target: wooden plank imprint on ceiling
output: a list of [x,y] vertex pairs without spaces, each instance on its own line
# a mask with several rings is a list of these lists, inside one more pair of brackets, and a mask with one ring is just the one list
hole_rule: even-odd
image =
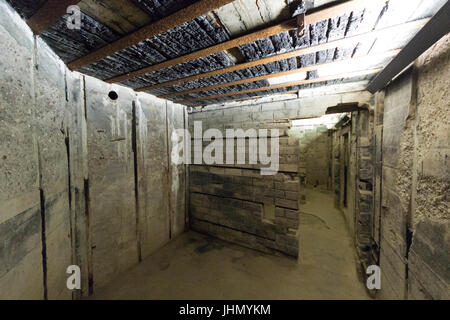
[[299,56],[320,51],[348,45],[356,43],[362,40],[366,40],[370,38],[375,38],[386,35],[390,33],[397,33],[420,28],[424,26],[429,20],[429,18],[423,19],[377,30],[356,35],[324,43],[309,47],[303,48],[289,52],[276,55],[220,69],[200,74],[166,82],[136,89],[136,91],[147,91],[174,85],[181,83],[209,77],[249,68],[273,62],[280,61]]
[[[296,19],[290,19],[276,25],[215,45],[189,54],[172,59],[147,67],[115,77],[105,80],[110,83],[120,82],[142,75],[166,68],[191,61],[195,59],[230,49],[284,32],[295,29],[297,25]],[[305,15],[305,25],[309,25],[359,9],[364,8],[369,5],[366,0],[352,0],[324,9]],[[372,0],[370,5],[386,1],[384,0]]]
[[78,59],[68,64],[68,67],[72,70],[77,70],[84,66],[100,60],[107,56],[111,55],[122,50],[130,47],[140,42],[174,28],[184,23],[192,20],[212,10],[216,9],[234,1],[235,0],[201,0],[162,19],[148,25],[118,40],[113,42]]
[[390,50],[392,51],[383,52],[375,54],[371,54],[352,58],[317,64],[281,72],[273,73],[262,76],[251,78],[230,82],[204,87],[162,95],[161,98],[168,98],[183,95],[211,90],[221,88],[254,82],[284,76],[326,68],[333,68],[340,67],[344,65],[348,65],[352,63],[367,63],[369,59],[373,60],[390,57],[394,56],[398,54],[400,50]]
[[217,95],[209,96],[202,97],[179,101],[175,102],[182,104],[191,102],[195,102],[207,100],[213,100],[218,98],[235,96],[243,94],[253,93],[270,90],[277,89],[286,88],[308,84],[321,82],[346,78],[356,77],[370,75],[375,74],[381,71],[381,68],[375,68],[377,69],[372,69],[352,72],[342,73],[335,75],[304,80],[275,85],[252,89],[240,91],[235,91]]

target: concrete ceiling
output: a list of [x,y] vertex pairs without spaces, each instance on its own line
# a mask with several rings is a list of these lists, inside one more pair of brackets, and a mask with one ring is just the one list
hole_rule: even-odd
[[[81,67],[79,71],[103,80],[109,79],[193,53],[287,20],[300,11],[309,12],[340,3],[339,1],[319,0],[236,0],[224,6],[206,13],[179,26],[113,53],[97,61]],[[298,36],[296,30],[287,31],[233,48],[207,55],[134,77],[119,81],[123,85],[138,89],[217,70],[325,43],[430,17],[444,4],[447,0],[391,0],[389,1],[367,1],[367,6],[355,11],[332,17],[307,26],[303,36]],[[341,46],[331,48],[221,74],[209,76],[156,88],[149,88],[148,92],[189,106],[208,105],[258,97],[296,92],[317,87],[365,81],[374,77],[375,73],[350,76],[321,81],[324,76],[328,76],[324,70],[311,70],[294,76],[298,80],[307,79],[305,84],[272,88],[270,86],[284,79],[263,79],[254,82],[252,78],[281,73],[340,60],[346,60],[346,66],[356,65],[355,57],[375,54],[401,48],[417,33],[418,28],[407,28],[401,31]],[[126,36],[141,28],[173,14],[197,2],[193,0],[82,0],[77,3],[81,10],[82,26],[80,30],[69,30],[66,26],[67,14],[39,34],[63,61],[68,64]],[[31,18],[44,7],[45,0],[34,1],[24,0],[7,0],[25,19]],[[378,56],[363,67],[366,69],[382,68],[392,59],[392,55]],[[238,84],[230,86],[223,84],[237,81]]]

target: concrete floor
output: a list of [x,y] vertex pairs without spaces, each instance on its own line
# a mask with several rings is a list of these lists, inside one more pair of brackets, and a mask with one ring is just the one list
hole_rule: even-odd
[[359,277],[356,254],[345,226],[342,214],[334,208],[331,193],[309,189],[307,193],[308,202],[301,207],[300,232],[300,256],[298,261],[289,257],[267,255],[190,231],[182,235],[129,271],[111,282],[108,286],[97,292],[93,299],[370,299]]

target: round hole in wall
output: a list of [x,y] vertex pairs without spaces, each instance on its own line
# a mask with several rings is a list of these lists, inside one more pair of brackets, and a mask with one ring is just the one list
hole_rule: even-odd
[[113,91],[110,91],[108,95],[111,100],[116,100],[118,99],[118,95],[117,92]]

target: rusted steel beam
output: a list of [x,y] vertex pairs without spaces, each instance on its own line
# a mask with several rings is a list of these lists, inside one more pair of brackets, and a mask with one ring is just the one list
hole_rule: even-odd
[[374,74],[379,72],[383,69],[378,68],[376,69],[366,70],[344,73],[311,79],[275,85],[253,89],[246,90],[240,91],[235,91],[223,94],[190,99],[180,101],[176,101],[176,103],[184,104],[185,103],[201,101],[206,100],[213,100],[218,98],[234,96],[238,95],[270,90],[302,85],[344,78],[358,77],[359,76]]
[[27,23],[32,30],[37,36],[46,30],[60,19],[60,18],[67,13],[67,9],[69,6],[77,4],[81,0],[47,0],[43,5],[32,17],[27,20]]
[[[290,19],[277,25],[242,36],[192,53],[151,66],[106,80],[109,83],[119,82],[145,74],[190,61],[202,57],[230,49],[265,38],[287,31],[297,28],[297,19]],[[373,2],[383,0],[374,0],[369,3],[365,0],[353,0],[344,2],[322,10],[305,15],[305,25],[312,24],[359,9],[360,9],[373,4]]]
[[249,83],[294,74],[303,72],[307,72],[320,69],[327,68],[331,68],[340,66],[345,65],[349,65],[349,66],[353,63],[363,63],[370,59],[378,59],[386,57],[391,57],[397,55],[400,51],[400,49],[380,53],[367,55],[331,62],[319,64],[312,65],[291,70],[282,72],[274,73],[262,76],[224,83],[200,88],[189,90],[177,92],[161,96],[161,98],[169,98],[177,96],[205,91],[237,85]]
[[221,69],[208,72],[162,83],[148,86],[136,89],[136,91],[148,91],[174,85],[199,79],[218,75],[262,65],[308,54],[328,49],[345,46],[354,43],[370,38],[374,38],[391,33],[396,33],[408,30],[418,29],[424,26],[429,20],[428,18],[423,19],[403,24],[385,28],[357,35],[334,41],[296,50],[289,52],[268,57],[257,60],[228,67]]
[[210,11],[221,7],[234,1],[235,0],[201,0],[171,15],[146,26],[124,37],[82,57],[68,64],[68,67],[73,70],[77,70],[84,66],[100,60],[108,56],[134,45],[147,39],[167,31],[184,23],[192,20]]
[[271,27],[266,28],[256,32],[233,39],[189,54],[169,60],[126,74],[106,80],[109,83],[119,82],[145,74],[194,60],[206,56],[240,46],[249,43],[253,42],[259,39],[265,38],[287,31],[291,30],[296,28],[296,20],[294,19],[289,20]]

